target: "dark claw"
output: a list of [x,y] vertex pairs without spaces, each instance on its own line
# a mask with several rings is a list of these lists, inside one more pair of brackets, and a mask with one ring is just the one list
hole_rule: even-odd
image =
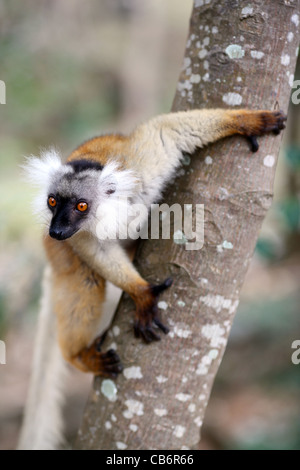
[[149,336],[150,337],[152,338],[151,341],[153,340],[156,341],[160,341],[161,339],[159,335],[150,327],[146,327],[146,332]]
[[154,324],[158,326],[163,332],[164,334],[168,334],[169,332],[169,328],[166,327],[158,318],[154,318],[154,321],[153,319]]
[[252,153],[253,152],[257,152],[259,148],[259,143],[258,145],[257,137],[255,136],[248,136],[247,138],[250,143]]
[[153,294],[155,297],[159,296],[161,292],[162,292],[168,288],[172,285],[173,281],[171,278],[167,278],[163,283],[158,285],[152,286],[151,285],[151,290]]

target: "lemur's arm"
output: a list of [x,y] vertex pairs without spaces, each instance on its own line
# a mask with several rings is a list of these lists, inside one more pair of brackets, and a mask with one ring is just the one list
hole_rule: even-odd
[[80,258],[84,260],[87,265],[99,275],[115,285],[119,287],[130,295],[136,304],[136,309],[134,327],[135,335],[142,338],[147,342],[160,339],[153,327],[153,323],[157,325],[165,334],[169,330],[161,323],[156,305],[159,294],[170,286],[172,282],[169,278],[161,284],[154,286],[142,278],[135,268],[125,251],[118,242],[110,241],[99,244],[98,240],[93,237],[86,238],[87,234],[78,232],[70,241],[75,252],[77,252]]
[[[138,169],[147,179],[147,173],[151,168],[151,176],[163,174],[164,178],[170,175],[179,164],[183,152],[193,153],[196,149],[225,137],[237,134],[247,137],[250,142],[252,151],[258,151],[258,144],[256,138],[270,132],[279,133],[285,126],[286,116],[282,111],[250,110],[205,109],[174,113],[158,116],[139,126],[130,136],[130,163],[133,168]],[[148,160],[146,164],[144,159]]]

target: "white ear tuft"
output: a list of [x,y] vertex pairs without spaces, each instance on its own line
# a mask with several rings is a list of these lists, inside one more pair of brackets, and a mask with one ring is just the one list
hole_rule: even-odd
[[20,167],[23,168],[26,180],[35,186],[42,187],[48,186],[52,175],[55,172],[61,168],[62,164],[61,158],[59,152],[53,147],[47,150],[43,150],[41,153],[41,158],[39,158],[32,156],[26,158],[26,163]]

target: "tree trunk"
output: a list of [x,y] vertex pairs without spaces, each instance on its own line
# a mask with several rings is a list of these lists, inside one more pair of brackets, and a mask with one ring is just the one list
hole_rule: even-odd
[[[245,140],[236,137],[224,140],[199,152],[191,158],[187,157],[176,181],[165,195],[164,200],[167,204],[205,204],[205,240],[203,248],[197,251],[187,251],[184,244],[178,244],[172,240],[151,240],[141,243],[137,257],[137,266],[144,277],[155,283],[171,276],[175,284],[162,296],[160,305],[163,317],[171,332],[158,343],[147,345],[134,338],[132,328],[134,307],[130,299],[124,295],[105,345],[109,347],[113,341],[124,364],[125,371],[115,382],[96,379],[86,410],[76,446],[81,449],[184,449],[196,446],[213,382],[222,358],[239,300],[240,291],[252,256],[263,219],[272,202],[273,182],[281,138],[270,135],[259,139],[260,150],[252,155]],[[211,107],[240,107],[270,109],[279,108],[287,111],[295,67],[299,30],[299,0],[258,0],[251,2],[235,0],[195,0],[184,61],[172,110]]]

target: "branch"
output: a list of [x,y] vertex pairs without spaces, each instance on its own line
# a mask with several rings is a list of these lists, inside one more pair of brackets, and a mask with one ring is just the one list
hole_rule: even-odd
[[[281,137],[268,136],[259,140],[261,150],[252,155],[245,140],[236,137],[227,139],[196,154],[190,161],[187,157],[183,173],[163,198],[167,204],[205,204],[205,245],[200,251],[187,251],[184,245],[175,244],[173,240],[150,240],[142,243],[137,256],[137,266],[144,277],[155,283],[171,276],[175,284],[163,295],[162,314],[172,330],[160,343],[146,345],[135,339],[132,332],[133,304],[124,294],[106,345],[114,342],[126,368],[115,384],[117,395],[109,388],[113,383],[96,378],[77,441],[77,449],[182,449],[196,446],[213,382],[222,358],[239,300],[240,291],[252,256],[263,219],[271,204],[276,163]],[[288,1],[259,0],[252,2],[221,0],[208,2],[195,0],[183,66],[172,110],[202,107],[242,107],[287,110],[295,66],[299,31],[299,0]]]

